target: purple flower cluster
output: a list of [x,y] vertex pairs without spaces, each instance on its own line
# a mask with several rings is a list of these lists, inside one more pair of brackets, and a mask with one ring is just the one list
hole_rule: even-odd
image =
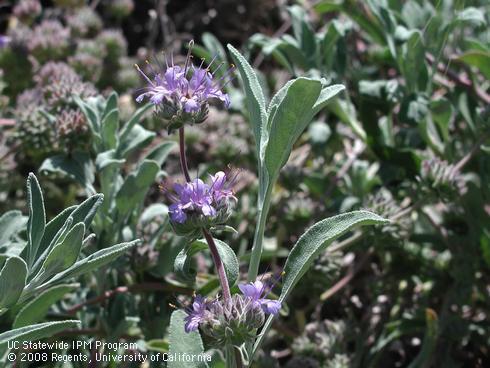
[[[263,313],[268,314],[277,315],[281,307],[281,302],[279,301],[266,298],[266,296],[270,293],[271,289],[261,281],[254,281],[256,282],[245,284],[240,284],[239,288],[244,296],[240,300],[245,300],[247,309],[240,314],[245,314],[249,311],[256,311],[263,315]],[[187,316],[185,318],[185,331],[189,332],[197,330],[200,324],[217,317],[213,315],[213,304],[222,302],[219,300],[215,300],[210,302],[198,294],[192,304],[192,306],[186,309]]]
[[258,280],[254,282],[246,284],[242,284],[238,286],[243,295],[249,298],[255,306],[260,306],[265,313],[270,314],[277,315],[281,307],[281,302],[265,298],[271,291],[269,287],[261,281]]
[[203,68],[203,61],[199,67],[192,65],[190,61],[190,56],[188,54],[184,68],[174,64],[172,56],[170,66],[166,58],[165,63],[166,69],[162,72],[157,72],[152,69],[154,76],[152,81],[136,64],[136,69],[140,72],[149,84],[145,92],[139,95],[135,101],[142,102],[144,98],[149,98],[150,102],[157,106],[164,104],[168,104],[187,113],[196,113],[206,106],[209,100],[216,99],[222,102],[227,109],[231,103],[228,95],[222,91],[224,86],[230,79],[228,78],[233,68],[229,70],[220,78],[215,78],[216,71],[223,65],[219,65],[215,71],[211,73],[210,68],[214,61],[214,59],[207,68]]
[[199,179],[183,184],[175,184],[174,189],[176,194],[173,198],[174,202],[169,208],[169,212],[172,222],[182,224],[186,222],[190,214],[202,215],[208,218],[213,218],[217,216],[218,211],[224,207],[228,207],[229,200],[236,201],[236,199],[231,188],[231,182],[227,180],[227,175],[221,171],[211,176],[211,183],[207,184]]
[[186,309],[186,313],[188,314],[185,318],[185,331],[188,333],[197,330],[200,322],[202,322],[206,313],[207,307],[207,302],[205,298],[200,295],[197,295],[194,300],[191,306]]

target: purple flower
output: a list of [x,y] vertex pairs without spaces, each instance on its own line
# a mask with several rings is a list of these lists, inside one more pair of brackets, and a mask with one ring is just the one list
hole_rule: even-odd
[[188,333],[192,331],[196,331],[198,328],[200,323],[204,320],[207,307],[207,303],[205,299],[201,295],[197,295],[194,300],[191,307],[188,307],[185,311],[188,315],[184,318],[185,324],[185,331]]
[[277,315],[281,307],[281,302],[265,298],[265,297],[271,290],[261,281],[258,280],[252,283],[238,285],[239,288],[244,296],[250,298],[253,304],[261,307],[264,312],[270,314]]
[[169,206],[169,212],[171,220],[175,223],[182,224],[188,220],[188,216],[195,214],[199,216],[202,215],[207,218],[212,218],[216,217],[219,211],[223,209],[227,210],[231,201],[236,201],[235,197],[226,176],[225,172],[219,172],[211,177],[211,185],[206,184],[200,179],[196,179],[183,185],[179,184],[174,185],[175,195],[172,196],[174,203]]
[[0,36],[0,49],[7,47],[10,43],[11,42],[11,38],[9,36],[1,35]]
[[174,185],[174,189],[177,195],[176,202],[169,207],[169,211],[172,221],[179,223],[184,223],[187,218],[187,213],[197,213],[208,217],[212,217],[216,215],[216,209],[212,206],[213,202],[213,194],[210,187],[201,180],[196,178],[194,181],[182,185],[178,184]]
[[225,200],[232,199],[236,201],[232,187],[234,180],[227,181],[227,175],[222,171],[218,171],[214,176],[210,175],[212,183],[211,187],[213,191],[213,197],[216,202],[221,202],[219,201]]
[[[203,68],[203,61],[199,67],[192,65],[189,51],[184,68],[174,64],[173,57],[171,57],[170,64],[165,60],[165,68],[161,71],[155,71],[152,67],[151,69],[154,75],[152,79],[146,74],[136,65],[137,69],[149,84],[144,93],[140,94],[136,99],[137,102],[141,102],[147,97],[155,106],[171,106],[176,111],[183,111],[188,114],[197,113],[203,110],[211,99],[216,99],[222,102],[227,109],[230,105],[229,96],[221,90],[230,81],[229,77],[233,67],[219,79],[215,78],[215,72],[221,65],[213,73],[209,70],[215,59],[213,59],[207,68]],[[192,46],[192,41],[190,45],[190,50]]]

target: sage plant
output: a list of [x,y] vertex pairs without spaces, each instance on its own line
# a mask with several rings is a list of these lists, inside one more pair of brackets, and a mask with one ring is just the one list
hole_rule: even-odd
[[[262,89],[255,72],[242,55],[232,45],[228,48],[240,74],[256,143],[259,178],[258,217],[247,278],[249,282],[237,285],[240,292],[232,295],[231,288],[238,279],[238,261],[231,247],[220,240],[213,238],[212,232],[216,227],[225,226],[238,199],[232,189],[233,178],[222,171],[212,174],[207,182],[197,178],[191,181],[185,150],[184,129],[186,125],[201,124],[206,120],[209,102],[213,100],[221,102],[227,109],[230,105],[230,98],[223,90],[223,86],[232,80],[234,65],[219,78],[215,78],[216,70],[222,68],[223,64],[213,67],[214,58],[206,68],[203,60],[199,66],[193,65],[191,57],[192,41],[184,66],[175,65],[172,56],[166,58],[164,70],[156,70],[150,66],[153,76],[149,76],[136,66],[149,85],[136,99],[141,103],[146,97],[153,104],[155,113],[169,133],[177,129],[179,133],[181,169],[186,182],[174,185],[174,193],[170,196],[173,202],[169,207],[170,221],[176,234],[187,237],[189,244],[178,256],[175,263],[177,269],[197,251],[191,244],[207,242],[220,282],[222,296],[208,298],[199,294],[185,311],[173,312],[170,327],[170,353],[204,352],[200,332],[211,338],[211,344],[223,350],[227,367],[243,367],[248,366],[286,298],[316,257],[338,238],[358,225],[381,224],[387,221],[371,212],[357,211],[343,214],[323,220],[312,226],[298,241],[292,249],[284,267],[281,292],[278,300],[268,298],[273,285],[257,278],[261,259],[266,219],[268,215],[273,188],[281,169],[287,161],[294,144],[313,117],[325,107],[328,102],[345,88],[341,85],[327,86],[324,79],[297,78],[288,82],[271,100],[267,107]],[[190,362],[189,367],[203,366],[198,362]],[[196,240],[202,235],[205,240]]]

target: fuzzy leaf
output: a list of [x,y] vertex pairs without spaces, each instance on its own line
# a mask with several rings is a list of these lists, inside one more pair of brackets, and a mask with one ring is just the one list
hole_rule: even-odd
[[145,129],[140,125],[135,125],[129,132],[120,138],[120,143],[117,150],[117,154],[124,158],[128,156],[134,150],[148,146],[155,136],[155,133]]
[[119,111],[116,106],[116,108],[112,110],[106,115],[102,121],[101,131],[102,139],[104,146],[108,149],[113,149],[117,147],[118,143],[118,137],[117,132],[119,128]]
[[43,263],[40,273],[36,278],[37,279],[45,280],[51,276],[66,270],[75,263],[80,253],[83,239],[85,231],[85,227],[84,223],[80,222],[73,227],[59,243],[55,245],[46,258]]
[[283,281],[283,286],[280,298],[281,301],[285,299],[299,280],[309,268],[316,257],[336,239],[344,234],[356,226],[382,224],[390,222],[375,214],[367,211],[355,211],[342,214],[320,221],[307,230],[299,239],[291,251],[286,262],[284,269],[285,275]]
[[[299,239],[291,251],[286,261],[284,268],[285,274],[283,280],[283,285],[279,300],[284,301],[301,278],[308,270],[317,256],[338,238],[349,231],[358,226],[384,224],[390,222],[373,213],[366,211],[354,211],[325,219],[317,223],[308,229]],[[271,315],[267,320],[261,332],[260,336],[256,341],[253,352],[255,352],[260,345],[262,340],[272,323],[273,319]]]
[[12,328],[19,328],[37,323],[43,319],[52,305],[62,299],[64,295],[74,290],[79,287],[79,284],[72,284],[70,285],[62,285],[56,286],[45,291],[40,294],[34,299],[24,306],[17,315]]
[[[178,310],[172,313],[169,329],[169,353],[176,356],[182,354],[198,355],[204,353],[204,349],[201,337],[198,331],[194,331],[187,334],[184,329],[185,323],[184,319],[186,315],[184,311]],[[203,368],[208,366],[205,362],[201,362],[196,360],[188,362],[180,361],[176,359],[168,362],[168,368]]]
[[116,196],[116,206],[122,216],[125,216],[140,205],[144,199],[149,188],[154,183],[159,170],[159,166],[155,161],[145,160],[142,163],[135,172],[131,173],[126,179]]
[[263,132],[265,126],[267,121],[267,116],[266,112],[264,95],[258,79],[256,73],[244,57],[232,46],[228,44],[228,48],[237,67],[241,76],[242,81],[246,96],[247,108],[250,114],[250,119],[253,129],[256,144],[257,154],[260,158],[260,150]]
[[311,114],[311,119],[318,113],[334,98],[341,92],[345,90],[345,86],[340,84],[331,85],[323,87],[318,98],[313,107]]
[[118,108],[118,96],[117,92],[113,91],[109,96],[106,101],[106,104],[102,116],[106,116],[110,112],[113,110]]
[[100,130],[100,119],[98,114],[97,111],[92,108],[89,104],[85,102],[77,96],[74,96],[74,100],[76,104],[77,104],[84,114],[87,119],[88,122],[91,130],[94,135],[98,135]]
[[306,78],[298,78],[290,84],[277,105],[277,109],[270,115],[268,124],[269,134],[267,145],[265,149],[265,166],[272,180],[277,177],[279,171],[287,161],[291,152],[293,145],[310,121],[311,111],[319,96],[322,88],[320,81]]
[[53,240],[58,236],[60,231],[65,224],[67,220],[73,212],[79,206],[71,206],[66,208],[50,221],[47,223],[39,249],[39,253],[42,254],[49,247]]
[[104,194],[95,194],[84,201],[74,210],[71,216],[73,217],[73,223],[83,222],[86,229],[91,225],[93,218],[94,218],[99,207],[102,203],[104,199]]
[[135,239],[133,242],[121,243],[108,248],[102,249],[75,263],[75,264],[65,271],[56,275],[49,283],[50,284],[64,279],[73,278],[99,268],[111,262],[136,245],[141,241]]
[[123,127],[120,132],[119,137],[120,142],[125,141],[136,124],[142,119],[144,115],[149,109],[153,108],[153,104],[149,103],[140,108],[134,113],[130,119]]
[[30,276],[37,274],[47,256],[57,244],[60,239],[63,239],[71,228],[73,223],[73,219],[70,215],[62,226],[54,236],[49,244],[40,254],[36,260],[33,267],[29,271]]
[[192,257],[200,251],[206,250],[208,246],[206,242],[198,242],[196,241],[191,244],[183,248],[179,253],[175,259],[174,264],[174,270],[177,276],[183,280],[190,282],[192,282],[195,280],[196,272],[195,270],[191,268]]
[[207,32],[205,32],[202,36],[202,42],[203,44],[209,52],[212,57],[216,56],[219,62],[224,61],[226,61],[226,53],[222,45],[218,39],[211,33]]
[[28,219],[25,215],[24,217],[21,212],[16,210],[12,210],[3,214],[0,218],[0,253],[8,253],[11,242],[16,242],[20,240],[18,233],[24,230]]
[[19,298],[25,286],[27,271],[27,265],[20,257],[9,257],[0,272],[0,309],[4,308],[8,308],[15,304]]
[[42,173],[47,172],[58,173],[66,176],[76,181],[84,187],[94,193],[95,191],[92,185],[95,179],[94,173],[95,169],[91,159],[87,153],[75,152],[70,158],[63,155],[58,155],[47,158],[42,164],[38,171]]
[[[208,245],[205,239],[201,239],[195,241],[180,252],[176,258],[174,264],[175,272],[184,279],[189,281],[193,281],[195,277],[195,271],[191,269],[191,257],[200,251],[208,249]],[[234,285],[238,279],[239,275],[239,263],[235,253],[231,247],[224,242],[218,239],[214,239],[220,257],[223,263],[230,287]]]
[[65,320],[67,321],[47,322],[11,330],[0,334],[0,348],[2,348],[6,345],[8,341],[36,341],[46,337],[50,337],[63,330],[80,326],[80,321],[76,320]]
[[172,150],[176,147],[176,143],[174,142],[163,142],[154,148],[146,155],[145,159],[156,161],[160,168],[161,167],[165,161]]
[[46,222],[46,217],[42,192],[38,181],[34,174],[30,173],[27,182],[27,199],[29,211],[28,230],[28,263],[32,264],[35,258],[42,238],[45,230]]
[[115,167],[119,167],[121,165],[125,162],[125,159],[122,159],[118,158],[116,150],[112,149],[99,153],[96,158],[95,164],[98,171],[102,171],[104,169],[114,165]]

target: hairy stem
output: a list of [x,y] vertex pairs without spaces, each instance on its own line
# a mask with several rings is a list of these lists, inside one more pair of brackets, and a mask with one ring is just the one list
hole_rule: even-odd
[[235,346],[233,349],[234,350],[235,358],[235,363],[237,368],[243,368],[242,359],[240,352]]
[[179,140],[180,156],[180,160],[181,168],[187,182],[191,181],[187,164],[187,161],[185,151],[185,144],[184,127],[183,127],[179,129]]
[[209,231],[203,228],[202,232],[208,244],[218,275],[222,290],[224,299],[227,304],[231,299],[231,294],[228,281],[224,267],[223,263],[218,252],[216,245],[212,236]]
[[[258,222],[256,228],[249,266],[248,275],[248,281],[254,282],[258,274],[260,262],[262,254],[263,248],[263,243],[266,221],[269,210],[270,204],[270,197],[272,191],[269,186],[264,196],[263,200],[259,202]],[[263,204],[260,206],[260,202]]]

